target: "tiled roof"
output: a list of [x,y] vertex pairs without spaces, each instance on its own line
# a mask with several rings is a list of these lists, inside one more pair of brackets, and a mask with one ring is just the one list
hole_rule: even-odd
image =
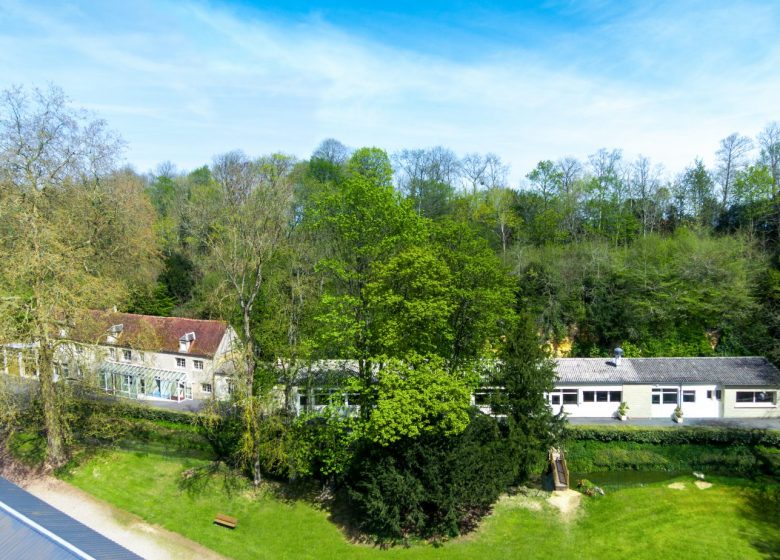
[[51,506],[0,476],[0,559],[25,559],[78,560],[90,557],[109,560],[142,560],[138,556]]
[[122,331],[117,336],[115,345],[151,351],[179,352],[179,338],[194,331],[195,337],[187,354],[212,358],[216,353],[228,327],[226,322],[214,320],[201,320],[177,317],[164,317],[100,311],[92,311],[78,319],[78,325],[73,334],[74,338],[83,342],[105,344],[111,326],[122,325]]
[[763,357],[709,357],[707,358],[623,358],[617,367],[613,358],[561,358],[557,360],[558,383],[617,384],[651,384],[708,383],[733,386],[780,386],[780,371]]

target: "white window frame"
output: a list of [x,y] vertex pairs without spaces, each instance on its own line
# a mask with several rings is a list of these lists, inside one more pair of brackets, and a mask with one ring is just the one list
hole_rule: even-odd
[[176,364],[177,368],[186,369],[186,358],[176,357]]
[[194,359],[193,362],[193,366],[195,370],[204,370],[204,361],[202,360]]
[[[549,402],[551,406],[572,406],[579,405],[581,401],[580,398],[579,389],[557,388],[549,394]],[[564,402],[564,395],[575,395],[577,401],[573,403],[568,403]],[[558,402],[555,402],[556,398]]]
[[[667,405],[665,406],[679,405],[681,397],[679,387],[653,387],[651,394],[651,405],[656,406],[660,406]],[[674,392],[676,396],[676,403],[670,403],[664,402],[664,398],[663,398],[665,394],[671,394]],[[659,399],[658,403],[653,403],[652,397],[656,397],[654,396],[658,395]]]
[[122,352],[122,360],[128,362],[132,361],[132,350],[128,349],[123,349]]
[[201,390],[203,393],[210,394],[213,392],[213,387],[211,383],[201,383]]
[[[773,390],[740,390],[736,391],[735,390],[734,403],[735,408],[777,408],[777,391]],[[752,393],[753,401],[737,401],[738,393]],[[756,395],[760,393],[772,395],[772,401],[756,401]]]

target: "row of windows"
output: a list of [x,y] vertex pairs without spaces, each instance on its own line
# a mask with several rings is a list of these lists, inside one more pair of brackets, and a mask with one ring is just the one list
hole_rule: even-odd
[[[133,361],[133,351],[130,349],[122,349],[122,361],[127,362]],[[193,362],[193,368],[196,370],[204,370],[204,360],[194,359]],[[176,357],[176,366],[179,368],[187,368],[186,358]],[[111,359],[116,360],[116,348],[110,348],[109,352]],[[144,352],[137,352],[137,357],[140,362],[144,361]]]
[[[193,366],[195,370],[204,370],[204,364],[203,360],[194,359],[193,362]],[[176,363],[177,367],[182,368],[186,368],[186,359],[184,358],[176,357]]]

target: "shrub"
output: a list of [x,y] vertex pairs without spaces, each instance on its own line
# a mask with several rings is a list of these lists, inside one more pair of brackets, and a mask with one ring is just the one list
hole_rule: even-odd
[[694,444],[727,446],[732,445],[763,445],[771,447],[780,447],[780,431],[775,431],[756,429],[746,429],[710,427],[696,427],[690,428],[621,426],[577,425],[567,425],[564,434],[566,440],[571,441],[591,440],[605,442],[618,441],[640,443],[669,444]]
[[475,414],[465,432],[456,436],[446,437],[442,435],[428,434],[415,438],[406,438],[386,447],[367,444],[360,448],[344,479],[348,497],[361,529],[374,535],[381,541],[392,541],[412,535],[434,538],[454,536],[470,528],[486,512],[517,473],[517,467],[504,444],[497,421],[489,417]]

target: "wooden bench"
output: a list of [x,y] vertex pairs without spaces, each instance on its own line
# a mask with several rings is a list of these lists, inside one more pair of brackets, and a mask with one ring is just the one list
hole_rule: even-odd
[[222,514],[216,514],[214,521],[215,524],[219,525],[233,529],[238,525],[238,519],[233,517]]

